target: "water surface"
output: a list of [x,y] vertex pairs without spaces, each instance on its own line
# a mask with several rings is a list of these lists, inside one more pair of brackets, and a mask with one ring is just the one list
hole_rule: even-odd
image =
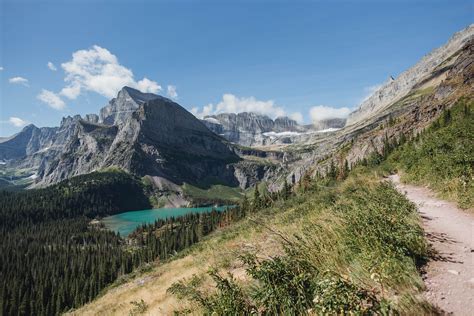
[[103,218],[102,221],[107,229],[114,231],[125,237],[135,230],[139,226],[146,223],[147,224],[153,223],[158,219],[165,219],[171,217],[176,217],[191,213],[200,213],[209,212],[214,209],[218,211],[222,211],[229,207],[227,206],[223,206],[219,207],[209,207],[187,208],[166,208],[132,211],[125,212]]

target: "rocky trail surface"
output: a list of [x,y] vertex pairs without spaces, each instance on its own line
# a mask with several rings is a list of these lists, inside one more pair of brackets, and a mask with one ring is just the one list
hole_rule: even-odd
[[461,210],[453,203],[436,198],[433,192],[426,188],[401,183],[399,175],[393,175],[389,177],[400,192],[404,193],[406,197],[417,205],[421,216],[426,236],[434,252],[426,266],[423,278],[427,288],[425,294],[426,299],[445,313],[451,315],[473,315],[474,311],[474,216]]

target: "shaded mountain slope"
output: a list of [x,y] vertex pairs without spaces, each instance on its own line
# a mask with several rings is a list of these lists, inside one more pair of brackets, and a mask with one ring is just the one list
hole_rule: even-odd
[[[53,183],[72,176],[112,166],[116,166],[140,176],[159,176],[179,184],[186,182],[200,185],[199,180],[222,183],[236,187],[238,183],[233,174],[233,169],[226,166],[231,163],[236,162],[240,159],[229,147],[225,140],[208,130],[201,122],[179,105],[166,98],[141,93],[136,90],[126,87],[119,92],[119,96],[107,106],[107,111],[101,111],[101,123],[92,123],[78,118],[74,123],[73,132],[60,155],[41,167],[38,174],[42,184]],[[125,113],[123,109],[132,109]]]

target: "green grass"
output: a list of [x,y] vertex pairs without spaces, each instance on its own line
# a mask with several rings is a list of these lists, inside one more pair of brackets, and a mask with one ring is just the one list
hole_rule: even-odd
[[29,177],[35,174],[35,170],[29,168],[19,169],[8,168],[4,166],[0,166],[0,179],[3,183],[3,188],[16,186],[21,187],[21,186],[25,187],[31,184],[34,180]]
[[404,97],[398,101],[394,103],[391,107],[394,108],[400,108],[410,102],[426,95],[430,94],[434,91],[434,87],[426,87],[428,88],[420,89],[416,90],[409,93]]
[[211,200],[217,200],[238,202],[243,198],[244,192],[240,187],[231,187],[223,185],[211,185],[209,189],[202,189],[187,183],[182,186],[185,195],[190,197],[194,199]]

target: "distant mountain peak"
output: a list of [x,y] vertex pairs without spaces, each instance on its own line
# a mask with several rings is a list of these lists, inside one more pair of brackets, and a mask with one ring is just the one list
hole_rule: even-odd
[[100,122],[101,122],[107,125],[119,125],[125,123],[130,117],[132,112],[138,109],[141,104],[157,99],[165,100],[171,102],[169,99],[152,93],[144,93],[132,87],[124,86],[118,93],[116,97],[109,101],[108,105],[107,105],[100,110]]
[[124,86],[119,92],[117,98],[119,98],[120,94],[125,94],[131,98],[138,104],[142,104],[148,101],[149,101],[160,98],[167,99],[163,97],[152,93],[146,93],[142,92],[137,89],[128,86]]
[[266,115],[254,112],[241,112],[239,113],[223,113],[205,116],[202,121],[211,131],[225,138],[231,142],[246,146],[264,145],[271,140],[266,134],[271,133],[293,132],[297,134],[308,130],[308,128],[300,125],[294,120],[286,116],[283,116],[273,119]]

